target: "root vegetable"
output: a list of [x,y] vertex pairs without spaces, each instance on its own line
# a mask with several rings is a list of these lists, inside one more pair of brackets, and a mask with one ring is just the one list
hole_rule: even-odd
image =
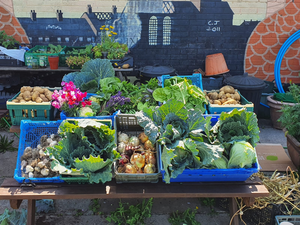
[[214,100],[213,103],[214,104],[222,105],[221,101],[219,100]]
[[141,133],[140,133],[138,137],[141,142],[141,143],[145,143],[148,139],[148,136],[143,132]]
[[31,92],[27,91],[26,90],[23,94],[23,99],[27,101],[31,100]]
[[148,149],[152,150],[155,150],[155,147],[154,146],[150,140],[147,140],[144,144],[144,149],[146,150],[150,150]]
[[208,97],[212,100],[217,100],[218,98],[218,93],[216,92],[210,92],[209,94],[208,92]]
[[128,173],[132,174],[137,173],[137,171],[135,167],[131,164],[130,165],[129,163],[125,165],[125,173]]
[[132,164],[138,168],[143,168],[145,164],[145,158],[142,154],[138,153],[133,153],[133,154],[130,159],[131,164]]
[[43,102],[42,98],[38,97],[36,99],[37,104],[38,103],[42,103]]
[[227,100],[227,101],[223,103],[223,105],[230,104],[237,104],[236,100],[232,99],[231,99]]
[[224,93],[229,93],[233,94],[235,91],[235,90],[232,86],[226,85],[227,86],[223,86],[220,90],[220,91],[224,91]]
[[232,95],[232,98],[238,101],[240,100],[240,96],[238,92],[234,91],[236,92]]
[[155,165],[156,163],[156,158],[154,153],[150,151],[147,151],[145,154],[145,163],[148,164],[150,163]]
[[29,178],[33,178],[34,176],[35,175],[31,172],[29,172],[28,175]]
[[25,173],[33,172],[34,170],[32,166],[28,165],[27,165],[25,169]]
[[144,173],[155,173],[156,169],[155,165],[150,163],[151,164],[146,164],[146,166],[144,168]]
[[44,176],[48,176],[49,174],[49,169],[45,168],[41,170],[41,174]]
[[129,140],[128,144],[132,146],[138,146],[139,145],[139,141],[138,137],[134,136],[132,136]]
[[37,91],[33,92],[33,93],[31,97],[32,100],[35,101],[36,101],[36,98],[39,97],[39,93],[40,92]]
[[129,140],[129,138],[127,134],[125,133],[123,133],[119,132],[118,135],[118,142],[123,142],[127,144]]
[[125,152],[126,144],[124,142],[120,142],[118,145],[118,152],[120,153],[124,153]]

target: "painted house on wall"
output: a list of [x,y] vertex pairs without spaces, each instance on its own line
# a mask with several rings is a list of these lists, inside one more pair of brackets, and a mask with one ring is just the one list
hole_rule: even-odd
[[[98,1],[90,0],[91,4],[87,6],[85,1],[79,0],[71,3],[67,2],[38,0],[27,4],[20,0],[13,0],[13,4],[7,4],[11,1],[0,0],[6,3],[5,7],[18,18],[21,25],[32,44],[42,44],[51,43],[72,46],[81,46],[99,41],[99,27],[104,24],[114,26],[118,35],[118,41],[129,45],[131,54],[134,58],[134,62],[137,67],[156,64],[173,66],[179,74],[191,74],[193,69],[200,68],[205,69],[205,57],[210,54],[222,52],[232,75],[240,75],[247,71],[251,75],[267,80],[273,80],[274,66],[276,55],[283,41],[287,39],[296,29],[279,29],[275,27],[297,27],[287,22],[291,17],[298,21],[300,0],[288,1],[282,0],[248,1],[238,2],[231,0],[224,1],[220,0],[164,1],[159,0],[151,1],[136,1],[130,0],[119,1],[116,6],[112,6],[110,1]],[[282,66],[283,74],[282,81],[286,82],[291,79],[298,82],[298,74],[299,68],[294,63],[287,63]],[[289,62],[291,58],[295,61],[299,59],[297,52],[293,52],[292,56],[285,57],[283,62]],[[37,7],[43,3],[46,7]]]

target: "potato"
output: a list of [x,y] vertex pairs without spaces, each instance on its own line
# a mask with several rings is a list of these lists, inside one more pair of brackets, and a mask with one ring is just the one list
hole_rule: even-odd
[[227,100],[227,101],[223,103],[223,105],[230,104],[237,104],[236,100],[232,99],[231,99]]
[[220,100],[222,104],[228,100],[225,98],[223,98]]
[[227,93],[234,94],[235,90],[232,86],[226,85],[227,86],[223,86],[220,90],[220,91],[224,91],[224,93]]
[[12,99],[12,102],[17,103],[19,103],[19,100],[18,99],[14,99],[13,101]]
[[45,97],[50,101],[52,100],[52,92],[50,91],[48,91],[44,93]]
[[23,86],[20,91],[22,92],[20,93],[23,93],[27,91],[31,92],[32,91],[32,87],[28,86]]
[[214,104],[222,105],[221,101],[217,100],[214,100],[213,103]]
[[38,91],[34,91],[31,97],[32,100],[35,101],[36,101],[36,98],[39,97],[40,93]]
[[42,98],[38,97],[36,99],[36,103],[42,103],[43,102]]
[[131,66],[129,64],[125,64],[121,67],[124,69],[127,69]]
[[19,101],[23,99],[24,98],[19,96],[15,99]]
[[45,91],[46,90],[40,87],[34,87],[33,90],[34,92],[37,91],[41,94],[43,94]]
[[240,96],[238,92],[236,90],[234,94],[232,94],[232,98],[238,101],[240,100]]
[[231,98],[231,94],[229,93],[227,93],[225,94],[226,98]]
[[222,96],[225,96],[225,92],[224,91],[220,91],[218,95],[219,100],[220,99],[225,97]]
[[209,94],[208,92],[208,97],[213,100],[217,100],[218,98],[218,93],[216,92],[210,92]]
[[25,91],[23,94],[23,99],[27,101],[31,100],[31,92],[29,91]]
[[39,96],[42,100],[44,102],[49,102],[49,101],[44,94],[40,94],[40,96]]

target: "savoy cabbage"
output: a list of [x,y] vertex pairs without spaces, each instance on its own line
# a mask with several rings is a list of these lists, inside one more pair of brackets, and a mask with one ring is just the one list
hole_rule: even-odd
[[114,135],[115,131],[111,129],[107,126],[99,122],[89,119],[81,119],[79,120],[66,120],[61,123],[58,133],[62,136],[62,140],[56,145],[52,147],[48,147],[47,150],[52,160],[51,164],[51,168],[61,174],[80,174],[88,177],[90,183],[97,183],[101,182],[104,183],[112,179],[112,170],[111,166],[114,161],[120,157],[119,153],[116,150],[116,145],[114,141]]

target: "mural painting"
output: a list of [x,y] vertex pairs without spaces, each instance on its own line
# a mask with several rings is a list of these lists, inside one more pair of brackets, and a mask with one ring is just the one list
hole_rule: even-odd
[[[21,42],[36,45],[58,44],[70,46],[83,46],[87,44],[95,44],[100,41],[100,27],[105,24],[114,26],[117,33],[117,41],[128,44],[130,48],[130,54],[134,59],[134,63],[137,68],[155,64],[173,66],[179,74],[191,74],[194,69],[200,68],[205,71],[205,59],[207,55],[221,52],[224,56],[231,75],[241,75],[246,71],[250,75],[266,80],[274,80],[274,66],[276,55],[284,41],[298,29],[299,1],[287,2],[283,0],[252,0],[239,2],[231,0],[203,0],[181,1],[141,1],[127,0],[115,2],[107,1],[90,0],[88,6],[84,0],[55,0],[51,1],[41,0],[35,1],[13,0],[8,1],[0,0],[0,30],[4,30]],[[281,76],[283,82],[297,81],[299,60],[297,47],[298,43],[294,43],[284,57]]]

